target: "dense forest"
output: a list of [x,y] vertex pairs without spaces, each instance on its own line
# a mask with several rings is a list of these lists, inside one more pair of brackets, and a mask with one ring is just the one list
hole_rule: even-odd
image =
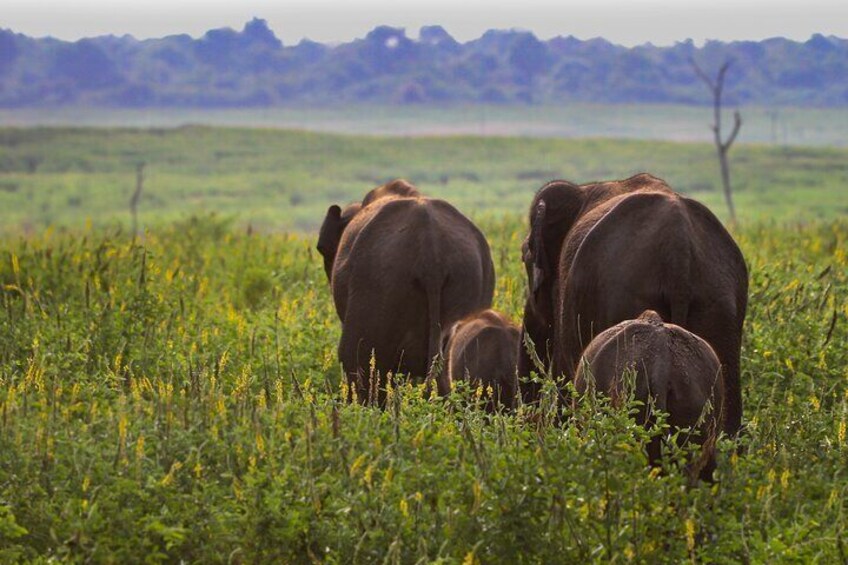
[[584,40],[564,35],[543,42],[529,32],[516,30],[490,30],[477,39],[461,44],[440,26],[424,26],[413,39],[402,29],[382,26],[349,43],[326,45],[306,40],[286,46],[261,18],[252,20],[240,32],[229,28],[211,30],[197,40],[185,34],[143,41],[127,36],[103,36],[70,42],[49,38],[33,38],[0,29],[0,107],[92,106],[127,107],[251,107],[293,104],[341,104],[355,102],[401,104],[490,103],[521,104],[574,102],[707,104],[710,97],[691,66],[692,58],[711,72],[727,59],[734,61],[727,78],[727,101],[733,104],[817,106],[848,105],[848,39],[815,35],[804,43],[776,37],[762,41],[708,42],[699,48],[690,40],[662,48],[648,44],[627,48],[599,38]]

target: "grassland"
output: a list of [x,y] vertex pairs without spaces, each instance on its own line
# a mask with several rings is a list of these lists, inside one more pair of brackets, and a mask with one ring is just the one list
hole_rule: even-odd
[[[49,225],[77,229],[88,219],[97,227],[128,223],[129,199],[135,187],[135,164],[147,162],[144,190],[140,205],[140,224],[147,228],[210,211],[265,230],[307,232],[317,229],[329,204],[355,201],[369,188],[397,176],[407,177],[430,195],[448,198],[465,212],[477,216],[499,216],[523,213],[534,191],[551,178],[565,178],[577,182],[624,177],[647,170],[666,179],[676,189],[700,199],[723,217],[714,149],[710,145],[647,141],[461,137],[435,138],[384,138],[270,130],[189,127],[174,129],[0,129],[0,233],[39,232]],[[838,217],[848,210],[848,149],[740,145],[732,149],[731,160],[738,210],[742,221],[800,221]]]
[[[188,127],[174,130],[0,129],[0,561],[135,562],[449,563],[680,562],[841,562],[848,556],[848,228],[848,150],[740,145],[732,153],[741,223],[734,232],[751,270],[750,304],[743,347],[743,386],[746,432],[738,443],[722,439],[716,483],[689,489],[672,461],[684,454],[671,449],[665,473],[649,472],[640,442],[661,429],[641,430],[620,410],[589,397],[578,404],[569,427],[553,425],[551,405],[490,416],[477,408],[477,391],[459,390],[448,400],[424,400],[421,383],[398,381],[385,410],[345,403],[335,349],[340,330],[311,231],[319,224],[329,202],[349,202],[383,179],[406,175],[429,194],[446,197],[475,218],[490,241],[497,272],[496,307],[518,320],[526,288],[518,254],[527,202],[541,183],[557,176],[583,181],[649,170],[723,213],[716,187],[715,159],[709,145],[637,141],[494,138],[384,138],[267,130]],[[134,240],[128,232],[128,204],[139,160],[148,163],[140,219],[146,231]]]
[[[418,105],[353,105],[321,107],[281,107],[246,109],[216,109],[210,110],[183,108],[137,109],[77,108],[0,109],[0,126],[107,127],[159,128],[192,125],[296,129],[319,132],[358,135],[403,136],[429,136],[462,135],[560,138],[604,138],[696,142],[710,140],[711,107],[650,104],[624,104],[612,105],[576,103],[565,105],[454,105],[440,106]],[[848,108],[741,107],[744,124],[739,139],[741,143],[755,143],[785,146],[848,146]],[[710,101],[705,90],[704,103]]]
[[[565,428],[553,425],[548,411],[489,416],[475,407],[475,391],[461,391],[446,401],[422,399],[420,384],[399,381],[385,410],[344,403],[335,351],[339,327],[312,238],[280,234],[249,234],[207,217],[155,228],[140,242],[109,229],[3,238],[0,252],[0,561],[138,562],[515,563],[613,562],[837,562],[845,559],[848,529],[848,372],[848,224],[839,220],[788,228],[751,226],[735,233],[751,267],[751,299],[743,353],[743,387],[747,428],[740,455],[732,441],[722,440],[717,483],[689,489],[678,472],[650,473],[638,440],[645,437],[625,413],[587,398]],[[518,216],[481,222],[492,246],[498,277],[496,305],[517,319],[525,289],[517,246],[525,228]]]

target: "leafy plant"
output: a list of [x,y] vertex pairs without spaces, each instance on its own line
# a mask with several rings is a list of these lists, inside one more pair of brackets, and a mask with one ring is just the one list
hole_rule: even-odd
[[[4,239],[0,248],[0,560],[26,560],[190,562],[458,562],[513,563],[609,561],[674,562],[839,561],[845,538],[848,396],[846,380],[848,325],[848,223],[839,221],[796,227],[753,225],[735,233],[751,266],[751,300],[743,354],[746,431],[738,443],[721,439],[717,483],[690,488],[676,465],[687,453],[670,442],[662,471],[648,467],[643,445],[652,436],[666,433],[661,422],[647,430],[632,422],[633,401],[616,408],[601,399],[560,397],[547,374],[538,377],[546,396],[541,408],[520,407],[515,414],[485,413],[479,391],[460,388],[447,399],[425,400],[422,383],[395,375],[385,410],[347,403],[336,355],[339,325],[312,239],[282,234],[250,234],[200,216],[187,224],[150,229],[136,242],[124,231],[96,229]],[[519,319],[525,284],[518,252],[525,227],[521,218],[507,216],[480,222],[491,241],[499,275],[496,307]],[[568,422],[559,424],[564,400]]]

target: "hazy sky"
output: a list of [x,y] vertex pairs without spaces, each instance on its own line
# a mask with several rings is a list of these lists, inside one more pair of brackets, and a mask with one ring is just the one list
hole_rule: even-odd
[[139,38],[159,37],[182,32],[198,37],[210,28],[225,27],[242,28],[244,23],[255,16],[268,20],[270,27],[285,44],[293,44],[305,37],[322,42],[346,41],[363,36],[376,25],[385,24],[407,28],[408,35],[415,36],[422,25],[439,24],[460,41],[474,39],[490,28],[504,29],[514,27],[531,30],[543,40],[558,35],[574,35],[582,39],[602,36],[614,42],[629,45],[651,42],[658,45],[667,45],[690,37],[700,44],[707,39],[761,39],[778,35],[804,41],[814,32],[848,38],[848,0],[530,0],[507,1],[457,0],[373,0],[344,2],[340,0],[149,0],[142,2],[123,0],[3,0],[0,27],[38,37],[49,36],[68,39],[107,34],[131,34]]

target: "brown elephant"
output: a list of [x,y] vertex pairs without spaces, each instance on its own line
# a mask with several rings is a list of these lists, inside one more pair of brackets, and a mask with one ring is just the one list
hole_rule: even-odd
[[[415,187],[403,180],[395,180],[369,192],[361,202],[342,209],[334,205],[329,208],[320,231],[318,249],[322,256],[342,329],[338,353],[349,383],[362,402],[374,401],[375,383],[370,382],[370,361],[373,354],[376,369],[383,378],[390,371],[419,376],[430,376],[433,359],[440,354],[442,329],[473,312],[490,307],[494,290],[494,269],[488,242],[473,223],[445,201],[422,197]],[[451,391],[446,372],[436,371],[438,392],[443,395]]]
[[[693,479],[698,474],[703,480],[711,480],[715,465],[715,439],[722,426],[724,392],[721,365],[711,346],[698,336],[676,325],[665,323],[655,311],[647,310],[636,319],[622,322],[600,333],[587,347],[576,370],[575,383],[578,392],[585,393],[593,381],[596,390],[609,396],[615,404],[621,402],[625,389],[625,380],[628,370],[634,375],[634,398],[642,402],[636,419],[639,424],[648,425],[653,419],[651,412],[652,407],[669,414],[667,422],[672,430],[687,428],[697,432],[694,442],[702,446],[701,457],[688,463],[688,472]],[[650,463],[657,464],[661,455],[661,438],[655,437],[647,448]]]
[[[536,195],[530,209],[530,232],[523,245],[523,257],[530,286],[524,312],[522,343],[526,337],[534,343],[541,362],[555,374],[572,380],[581,351],[596,335],[623,320],[633,319],[647,309],[655,310],[664,319],[698,334],[712,346],[723,366],[726,401],[725,431],[734,435],[741,427],[740,348],[747,303],[748,275],[745,261],[736,243],[715,216],[702,204],[673,192],[664,181],[645,173],[624,180],[578,185],[563,181],[548,182]],[[525,347],[519,347],[519,376],[528,376],[534,367]],[[533,401],[538,391],[532,382],[521,388],[526,401]]]
[[488,309],[469,316],[453,324],[444,337],[444,345],[445,363],[451,384],[456,381],[468,379],[472,387],[481,386],[485,389],[491,387],[493,396],[487,404],[487,409],[493,411],[498,403],[508,409],[513,408],[517,387],[516,371],[519,334],[519,327],[502,314],[492,309]]

